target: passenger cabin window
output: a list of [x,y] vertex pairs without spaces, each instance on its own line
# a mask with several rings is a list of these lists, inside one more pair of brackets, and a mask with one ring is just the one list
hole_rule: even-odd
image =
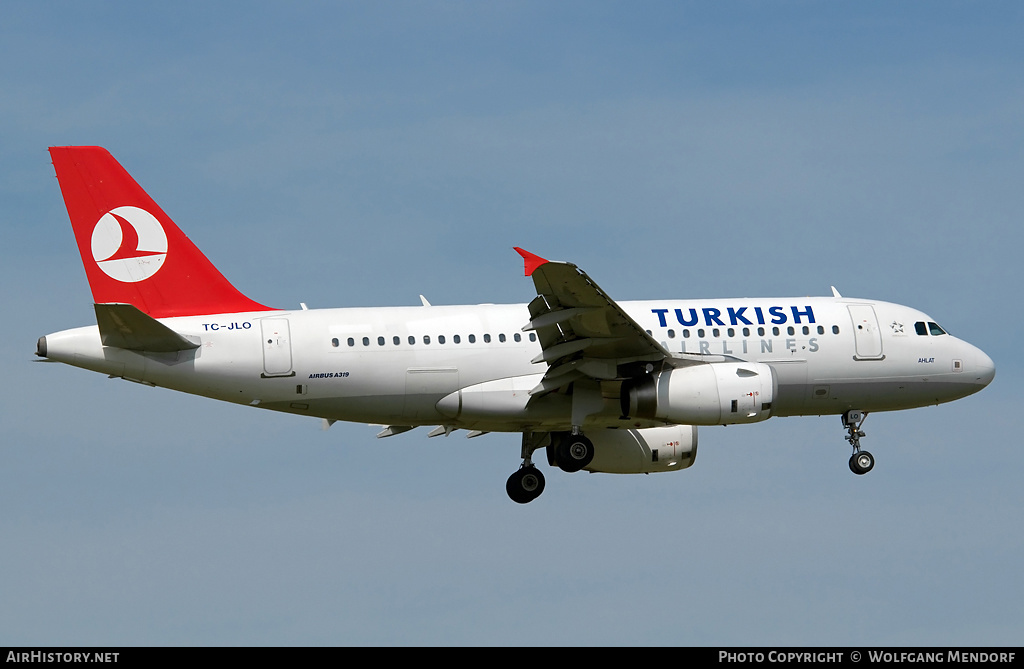
[[[474,334],[470,334],[469,336],[468,334],[468,339],[469,343],[475,343],[476,339],[476,338]],[[489,335],[485,335],[485,336],[489,342]]]
[[437,339],[438,343],[442,345],[445,344],[446,339],[444,335],[438,335]]
[[498,339],[499,337],[499,342],[504,343],[506,340],[506,336],[502,333],[503,334],[499,334]]
[[457,335],[453,335],[453,344],[457,344],[461,343],[461,339],[460,335],[455,334]]
[[531,342],[535,342],[536,340],[536,334],[532,332],[529,334],[529,338]]
[[363,337],[362,340],[362,344],[365,346],[369,346],[369,338],[367,337]]
[[414,345],[415,343],[415,337],[413,336],[409,336],[408,338],[408,342],[410,345]]
[[428,335],[424,335],[423,337],[423,341],[424,345],[428,345],[431,343],[430,336]]
[[337,338],[332,338],[331,342],[333,347],[339,347],[340,343],[339,339]]
[[519,333],[515,333],[513,336],[514,341],[516,342],[520,342],[521,340],[521,336]]
[[347,342],[348,346],[353,347],[355,344],[355,342],[354,338],[350,337],[347,340]]
[[385,344],[385,339],[382,335],[377,338],[377,342],[379,346],[384,346]]

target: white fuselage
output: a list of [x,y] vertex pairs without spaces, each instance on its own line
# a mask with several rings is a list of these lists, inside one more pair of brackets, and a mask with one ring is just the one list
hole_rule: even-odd
[[[256,312],[162,319],[163,323],[200,345],[196,350],[167,353],[142,353],[101,345],[97,326],[64,331],[45,337],[47,358],[114,376],[240,404],[335,420],[402,426],[435,425],[491,431],[519,431],[525,429],[569,429],[571,402],[546,401],[542,412],[527,408],[528,392],[538,383],[547,366],[530,361],[542,351],[532,334],[521,329],[530,320],[526,305],[467,305]],[[778,386],[771,410],[773,416],[837,414],[848,410],[877,411],[904,409],[952,401],[982,389],[995,375],[992,360],[976,347],[949,335],[926,331],[932,319],[919,311],[891,303],[836,297],[622,302],[623,309],[670,352],[765,363],[772,367]],[[608,396],[605,408],[588,417],[586,426],[612,426],[620,419],[617,398]],[[460,412],[455,405],[470,397],[483,398],[483,411]],[[644,421],[635,427],[659,426],[660,421]]]

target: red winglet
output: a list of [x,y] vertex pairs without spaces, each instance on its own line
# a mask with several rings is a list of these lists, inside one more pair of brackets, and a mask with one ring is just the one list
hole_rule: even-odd
[[517,247],[513,248],[524,258],[524,266],[525,276],[529,277],[540,266],[548,262],[548,260],[524,250],[524,249]]

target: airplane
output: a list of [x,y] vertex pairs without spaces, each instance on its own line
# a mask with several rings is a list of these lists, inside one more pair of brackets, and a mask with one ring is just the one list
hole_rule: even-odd
[[698,427],[761,422],[775,416],[839,415],[852,451],[848,467],[859,476],[873,469],[874,457],[860,446],[867,414],[946,403],[976,393],[994,380],[995,364],[982,350],[947,333],[933,318],[913,308],[881,301],[843,297],[833,286],[830,297],[684,300],[615,301],[573,263],[548,260],[517,247],[537,293],[528,304],[434,306],[421,296],[422,306],[286,310],[261,305],[238,291],[104,148],[51,146],[49,150],[93,295],[96,324],[49,334],[38,339],[36,356],[122,379],[258,408],[323,419],[380,425],[380,439],[429,425],[431,437],[466,429],[468,438],[492,432],[521,432],[521,465],[507,480],[506,493],[515,503],[526,504],[544,492],[545,478],[532,459],[543,448],[549,465],[567,472],[650,473],[683,470],[696,461]]

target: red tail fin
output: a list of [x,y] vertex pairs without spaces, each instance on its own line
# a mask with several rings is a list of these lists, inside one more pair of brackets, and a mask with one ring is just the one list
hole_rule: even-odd
[[99,147],[50,147],[50,152],[92,291],[95,303],[128,303],[155,318],[272,310],[247,298],[230,283],[107,151]]

